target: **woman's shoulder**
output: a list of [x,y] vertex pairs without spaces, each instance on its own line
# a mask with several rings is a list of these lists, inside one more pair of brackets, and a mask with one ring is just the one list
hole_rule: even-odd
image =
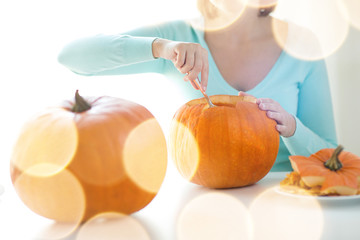
[[152,25],[154,25],[159,27],[170,28],[181,28],[186,29],[191,27],[191,26],[187,20],[183,19],[178,19],[176,20],[167,21],[159,22]]
[[194,27],[191,22],[192,21],[188,20],[178,19],[180,20],[175,20],[158,23],[152,26],[153,27],[157,28],[159,32],[166,33],[166,38],[173,40],[180,41],[193,41],[196,37],[197,39],[198,32]]

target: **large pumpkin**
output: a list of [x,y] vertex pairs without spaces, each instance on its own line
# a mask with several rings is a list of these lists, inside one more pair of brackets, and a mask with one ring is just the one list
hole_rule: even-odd
[[77,92],[75,101],[68,101],[61,106],[48,109],[28,121],[22,130],[14,148],[11,161],[11,177],[15,188],[22,201],[33,211],[45,217],[59,221],[83,221],[103,212],[117,212],[125,214],[130,214],[143,208],[152,200],[159,190],[165,175],[167,163],[167,152],[165,138],[160,126],[152,114],[144,107],[135,103],[114,97],[82,98]]
[[268,118],[265,112],[259,109],[255,98],[246,96],[216,95],[209,97],[216,107],[209,108],[204,98],[192,100],[180,107],[173,118],[170,133],[170,144],[172,156],[176,166],[182,176],[194,183],[212,188],[226,188],[246,186],[255,183],[264,177],[270,170],[277,156],[279,144],[279,135],[275,128],[276,122]]

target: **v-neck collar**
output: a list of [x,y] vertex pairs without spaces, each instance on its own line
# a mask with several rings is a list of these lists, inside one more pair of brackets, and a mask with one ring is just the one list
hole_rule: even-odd
[[[225,92],[237,95],[239,91],[229,84],[222,75],[215,62],[211,52],[205,40],[204,30],[197,27],[192,26],[198,37],[200,44],[208,51],[209,63],[209,69],[213,70],[210,74],[208,78],[219,83],[215,85],[222,86]],[[275,73],[283,58],[285,54],[285,50],[282,50],[278,58],[275,63],[271,68],[267,75],[255,86],[251,89],[247,91],[246,92],[250,94],[256,93],[256,92],[261,90],[265,85],[267,85],[270,80]]]

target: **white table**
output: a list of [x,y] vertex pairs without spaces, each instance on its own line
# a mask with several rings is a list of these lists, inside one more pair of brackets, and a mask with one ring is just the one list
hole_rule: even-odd
[[270,173],[263,179],[255,185],[243,188],[223,190],[215,190],[209,189],[189,183],[180,177],[176,170],[170,165],[165,180],[159,193],[147,207],[128,217],[114,217],[110,220],[95,219],[81,226],[77,226],[57,223],[39,216],[30,211],[19,199],[11,186],[5,186],[5,191],[0,197],[0,239],[13,240],[42,239],[85,240],[98,239],[96,240],[122,239],[135,240],[139,239],[152,240],[176,240],[247,239],[293,239],[310,240],[314,239],[335,240],[342,239],[351,240],[360,239],[360,199],[333,201],[319,201],[315,199],[289,197],[278,193],[274,190],[287,173]]

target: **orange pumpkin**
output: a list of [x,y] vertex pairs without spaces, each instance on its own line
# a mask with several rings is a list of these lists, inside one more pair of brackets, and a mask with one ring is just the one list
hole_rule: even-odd
[[360,157],[348,152],[343,151],[343,148],[340,144],[336,149],[330,148],[323,149],[308,157],[302,156],[289,156],[293,170],[300,175],[302,181],[309,187],[321,186],[320,195],[330,195],[334,194],[345,195],[353,195],[360,191]]
[[176,166],[182,176],[194,183],[211,188],[229,188],[246,186],[255,183],[264,177],[270,170],[277,156],[279,145],[279,135],[275,128],[276,122],[268,118],[265,112],[259,109],[255,98],[247,96],[215,95],[210,97],[216,107],[209,108],[204,98],[192,100],[179,108],[172,120],[170,132],[170,144],[172,156]]
[[59,221],[81,222],[103,212],[117,212],[125,214],[130,214],[143,208],[152,200],[159,190],[165,175],[167,163],[167,152],[165,138],[160,126],[152,114],[144,107],[136,103],[113,97],[83,98],[76,92],[76,102],[68,101],[61,106],[48,109],[32,118],[25,124],[15,145],[11,161],[11,178],[18,195],[27,206],[36,213],[45,217]]

